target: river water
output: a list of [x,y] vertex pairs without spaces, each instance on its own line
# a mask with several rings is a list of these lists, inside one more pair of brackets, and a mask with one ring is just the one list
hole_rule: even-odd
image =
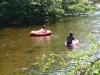
[[57,22],[53,24],[47,24],[47,29],[51,30],[52,31],[52,35],[48,36],[38,37],[30,37],[29,34],[31,30],[38,30],[42,27],[37,25],[33,26],[32,25],[27,27],[18,27],[6,28],[0,29],[0,75],[61,75],[65,75],[63,71],[52,71],[51,73],[43,74],[36,73],[33,71],[29,69],[32,65],[35,62],[39,60],[40,60],[41,56],[44,55],[48,56],[51,52],[55,54],[65,54],[69,51],[71,50],[75,50],[76,49],[71,49],[67,48],[64,44],[66,40],[66,38],[70,31],[73,31],[74,33],[74,37],[79,40],[80,44],[79,45],[84,51],[88,45],[87,41],[85,37],[88,34],[92,32],[93,33],[99,33],[100,25],[100,12],[96,12],[94,15],[84,16],[77,16],[71,17],[73,16],[67,16],[58,22]]

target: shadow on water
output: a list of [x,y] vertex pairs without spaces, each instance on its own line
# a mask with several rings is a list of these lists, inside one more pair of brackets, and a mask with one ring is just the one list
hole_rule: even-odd
[[44,47],[40,46],[44,43],[48,42],[48,40],[49,42],[51,38],[50,34],[49,36],[30,36],[31,42],[34,46],[35,45],[33,48],[28,51],[27,52],[27,53],[31,53]]
[[0,30],[7,28],[25,28],[31,26],[41,26],[45,23],[38,22],[36,23],[32,23],[27,22],[23,23],[19,23],[7,24],[1,24],[0,26]]

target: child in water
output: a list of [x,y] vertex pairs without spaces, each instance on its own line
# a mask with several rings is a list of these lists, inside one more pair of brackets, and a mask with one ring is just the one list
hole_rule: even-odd
[[38,33],[46,33],[47,32],[45,24],[42,28],[42,29],[39,30]]
[[67,37],[66,39],[67,41],[66,45],[67,43],[67,46],[71,46],[73,39],[74,41],[73,32],[70,32],[70,33]]

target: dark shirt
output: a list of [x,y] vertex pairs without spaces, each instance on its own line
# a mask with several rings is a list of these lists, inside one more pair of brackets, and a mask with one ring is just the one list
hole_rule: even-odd
[[69,35],[67,38],[67,44],[72,44],[72,40],[74,40],[74,37]]

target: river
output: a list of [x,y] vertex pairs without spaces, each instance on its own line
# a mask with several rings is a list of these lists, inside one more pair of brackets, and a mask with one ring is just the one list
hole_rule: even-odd
[[[83,50],[87,48],[88,44],[87,39],[86,40],[85,36],[92,32],[93,33],[99,33],[100,25],[100,12],[96,12],[94,15],[86,16],[77,16],[71,17],[73,16],[67,16],[58,22],[57,22],[53,24],[46,24],[47,28],[48,29],[52,31],[52,35],[48,36],[38,37],[30,37],[29,34],[31,30],[38,30],[42,27],[37,25],[33,26],[23,27],[2,28],[0,30],[0,75],[60,75],[58,74],[64,75],[63,73],[65,72],[61,71],[53,71],[50,73],[46,74],[40,73],[36,73],[33,71],[29,69],[32,65],[35,62],[39,60],[40,60],[41,56],[44,55],[48,56],[51,52],[55,54],[65,54],[69,51],[72,50],[68,48],[64,45],[66,38],[70,31],[73,31],[74,33],[74,37],[79,40],[80,44],[79,45]],[[71,49],[73,50],[75,50],[75,49]]]

